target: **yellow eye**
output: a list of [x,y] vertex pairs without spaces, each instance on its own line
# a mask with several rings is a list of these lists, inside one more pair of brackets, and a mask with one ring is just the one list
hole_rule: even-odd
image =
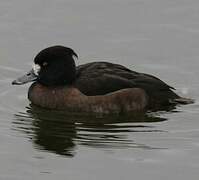
[[44,63],[41,65],[46,66],[49,64],[47,62],[42,62]]

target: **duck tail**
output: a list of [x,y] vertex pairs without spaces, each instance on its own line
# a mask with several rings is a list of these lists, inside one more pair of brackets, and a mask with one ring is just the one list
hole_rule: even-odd
[[186,104],[184,105],[189,104],[195,103],[194,102],[194,100],[189,98],[187,98],[179,97],[174,99],[173,98],[172,103],[179,104]]

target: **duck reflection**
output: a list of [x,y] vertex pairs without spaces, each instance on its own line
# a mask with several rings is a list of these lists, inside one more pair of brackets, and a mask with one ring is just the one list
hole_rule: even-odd
[[68,114],[64,112],[56,111],[52,111],[40,108],[33,106],[27,108],[25,113],[16,113],[13,123],[13,129],[24,133],[31,139],[37,149],[49,151],[60,155],[64,155],[69,157],[73,157],[76,151],[76,147],[81,146],[97,147],[108,148],[140,148],[150,149],[155,148],[143,144],[135,143],[132,139],[128,137],[131,132],[154,132],[158,131],[150,122],[156,122],[165,121],[166,119],[158,117],[153,116],[148,114],[137,114],[125,116],[94,116],[78,114]]

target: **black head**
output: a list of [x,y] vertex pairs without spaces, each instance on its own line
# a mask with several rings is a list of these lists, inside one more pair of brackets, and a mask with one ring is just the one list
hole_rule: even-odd
[[77,56],[77,54],[70,48],[65,47],[61,46],[54,46],[45,49],[38,53],[34,60],[34,63],[40,66],[40,70],[38,73],[38,77],[37,81],[44,85],[50,86],[57,85],[63,85],[70,84],[75,80],[76,74],[76,69],[75,62],[73,56]]
[[[74,56],[78,57],[76,53],[70,48],[62,46],[53,46],[48,48],[47,48],[38,53],[34,59],[34,63],[33,70],[26,74],[26,75],[30,77],[22,77],[14,81],[13,80],[13,84],[23,84],[27,82],[31,81],[31,77],[29,76],[35,75],[35,76],[32,80],[35,80],[40,83],[47,86],[52,86],[67,85],[72,84],[75,79],[76,75],[76,68],[74,58]],[[26,82],[21,80],[26,79]]]

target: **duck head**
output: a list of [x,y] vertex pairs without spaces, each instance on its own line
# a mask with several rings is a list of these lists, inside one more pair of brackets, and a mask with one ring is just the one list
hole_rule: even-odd
[[17,85],[21,85],[29,82],[36,81],[43,85],[48,86],[55,86],[66,85],[73,84],[71,83],[75,80],[76,74],[76,68],[75,64],[74,57],[78,58],[77,54],[70,48],[62,46],[54,46],[47,48],[39,52],[34,59],[34,62],[33,67],[28,73],[23,76],[18,78],[12,82],[12,84]]

